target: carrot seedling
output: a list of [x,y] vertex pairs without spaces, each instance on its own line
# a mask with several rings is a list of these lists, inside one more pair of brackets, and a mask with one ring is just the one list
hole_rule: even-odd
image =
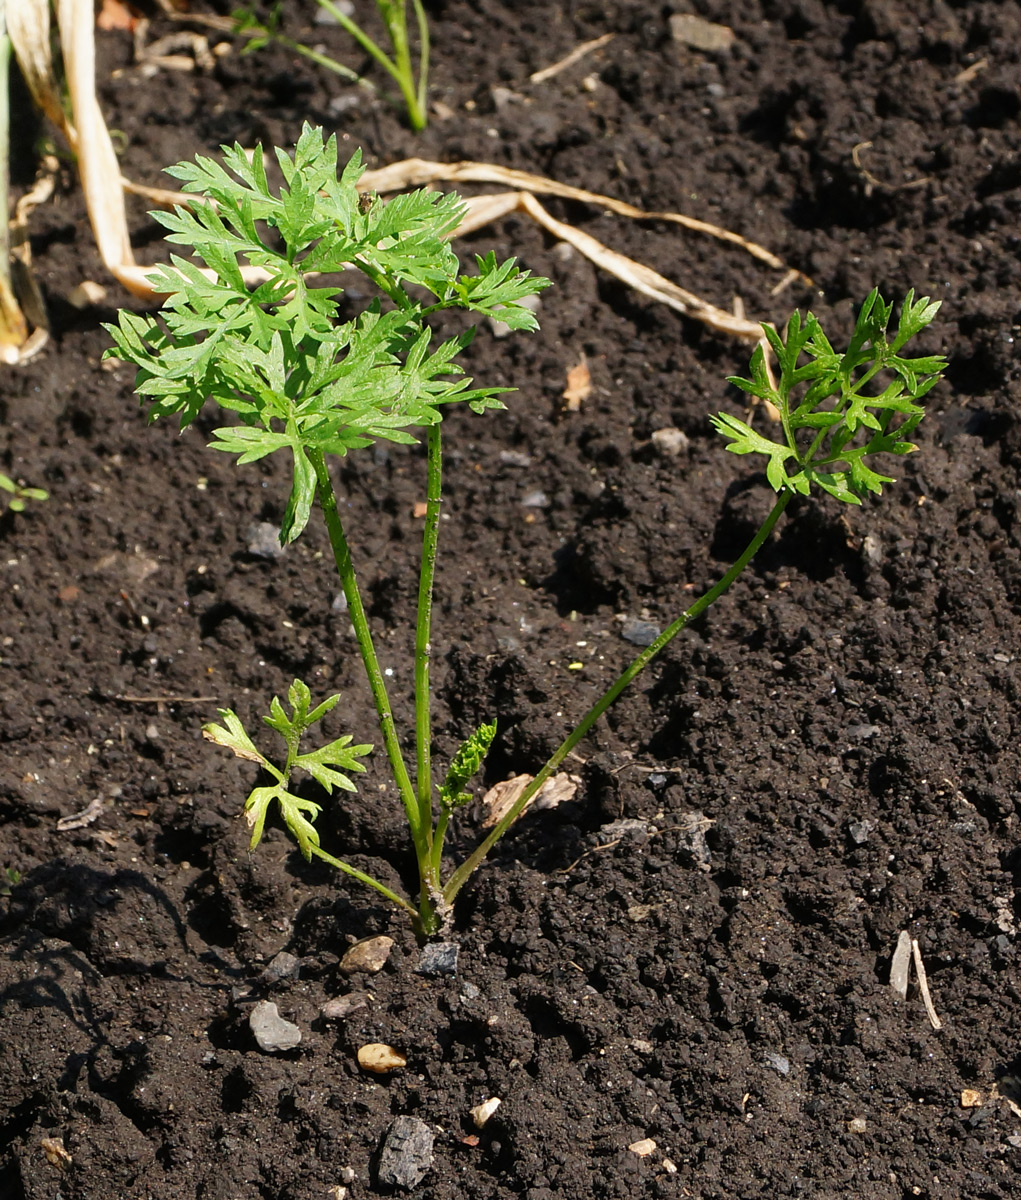
[[[464,401],[476,413],[502,406],[503,388],[473,387],[457,360],[473,339],[474,327],[434,348],[428,318],[452,307],[497,318],[515,330],[534,330],[537,322],[524,301],[550,283],[488,253],[465,275],[448,241],[464,209],[457,196],[423,192],[365,201],[356,188],[363,169],[357,154],[339,171],[336,140],[306,125],[293,156],[277,151],[283,186],[270,188],[261,150],[224,149],[224,165],[202,157],[171,170],[200,201],[193,210],[153,215],[169,229],[169,241],[189,247],[207,266],[205,273],[179,257],[152,275],[155,290],[168,296],[159,317],[120,312],[109,354],[138,366],[136,389],[153,417],[177,416],[185,428],[210,399],[235,415],[236,423],[215,430],[212,447],[248,463],[276,452],[291,457],[292,487],[280,527],[283,544],[298,538],[317,506],[323,517],[375,706],[383,746],[404,808],[418,865],[418,895],[403,894],[322,849],[314,822],[321,807],[291,791],[291,773],[303,769],[327,790],[351,791],[369,747],[346,735],[316,750],[300,752],[302,738],[339,700],[335,695],[313,708],[310,689],[298,679],[289,690],[290,715],[276,697],[265,720],[285,741],[282,767],[261,752],[231,709],[203,730],[208,738],[259,764],[274,782],[254,789],[245,805],[254,850],[274,804],[307,859],[319,858],[381,893],[408,913],[421,936],[443,929],[459,891],[499,838],[603,713],[671,639],[726,591],[764,543],[793,497],[820,488],[841,502],[856,504],[891,480],[872,466],[876,454],[904,455],[915,448],[908,438],[924,414],[920,403],[946,365],[941,357],[906,359],[903,346],[933,320],[939,305],[905,297],[895,334],[888,334],[893,309],[874,291],[863,304],[848,350],[835,353],[814,316],[791,316],[784,339],[768,326],[765,332],[779,365],[779,382],[772,384],[761,346],[752,357],[750,378],[731,381],[780,411],[778,441],[723,413],[713,421],[737,454],[762,454],[777,499],[762,526],[724,577],[645,648],[582,719],[510,808],[461,864],[443,878],[443,848],[450,819],[471,796],[469,788],[497,731],[484,722],[455,754],[440,784],[433,768],[431,722],[432,601],[442,489],[441,424],[447,404]],[[427,497],[415,637],[415,778],[404,758],[327,463],[382,439],[411,443],[424,429]],[[324,282],[353,267],[374,284],[379,297],[351,321],[337,321],[340,284]],[[243,268],[257,268],[263,281],[249,289]]]

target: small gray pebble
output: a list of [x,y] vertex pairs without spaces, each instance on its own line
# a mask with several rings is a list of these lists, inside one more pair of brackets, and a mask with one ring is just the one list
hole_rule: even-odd
[[[319,7],[316,12],[313,20],[316,25],[337,25],[338,23],[334,14],[327,9]],[[350,18],[355,17],[355,5],[353,0],[334,0],[337,9],[344,15]]]
[[262,973],[260,978],[265,982],[272,983],[288,977],[297,976],[300,970],[301,960],[296,956],[285,951],[281,951],[273,958]]
[[285,547],[281,545],[279,538],[279,531],[275,524],[267,522],[262,522],[249,527],[246,534],[248,553],[254,557],[272,561],[280,558],[285,553]]
[[378,1181],[382,1186],[397,1187],[409,1190],[417,1186],[429,1171],[433,1161],[434,1134],[420,1118],[409,1116],[399,1116],[391,1124],[386,1134],[380,1155],[377,1173]]
[[656,829],[655,825],[650,822],[636,818],[622,818],[601,826],[598,831],[598,839],[603,840],[610,840],[633,836],[649,837]]
[[621,632],[623,638],[633,644],[644,647],[651,645],[660,636],[661,628],[652,622],[635,618],[628,618],[623,624]]
[[724,52],[730,50],[736,40],[736,35],[730,27],[711,22],[697,15],[685,14],[677,14],[669,18],[670,33],[674,41],[690,48],[705,52]]
[[501,451],[499,457],[501,462],[505,465],[523,468],[531,466],[533,460],[529,455],[515,451]]
[[530,493],[523,498],[521,502],[521,507],[532,508],[547,508],[549,505],[549,500],[545,492],[539,490]]
[[651,435],[651,441],[659,453],[666,457],[676,457],[689,448],[689,439],[683,431],[674,427],[666,427],[654,431]]
[[347,599],[343,592],[341,592],[334,597],[331,606],[331,610],[335,612],[342,612],[347,610]]
[[790,1073],[791,1065],[789,1061],[786,1057],[775,1052],[766,1052],[766,1064],[780,1074],[786,1076]]
[[352,111],[358,108],[362,102],[362,96],[355,92],[349,92],[331,98],[327,106],[327,111],[331,117],[337,118],[348,112]]
[[711,870],[712,855],[704,832],[713,824],[700,812],[690,812],[682,815],[681,828],[677,831],[678,845],[678,858],[684,865],[704,871]]
[[848,833],[852,841],[857,845],[864,845],[869,839],[871,833],[875,826],[873,822],[868,820],[850,823],[848,827]]
[[851,738],[862,740],[868,739],[873,737],[882,732],[880,725],[870,724],[852,724],[847,726],[847,735]]
[[320,1009],[320,1014],[324,1019],[335,1020],[342,1020],[351,1014],[368,1006],[369,998],[365,992],[354,992],[332,999],[323,1004]]
[[459,951],[459,944],[451,942],[434,942],[425,946],[421,953],[416,972],[423,975],[445,975],[452,976],[456,975]]
[[260,1001],[253,1008],[249,1018],[249,1025],[259,1047],[267,1053],[277,1053],[293,1049],[300,1043],[302,1036],[300,1029],[294,1024],[281,1018],[276,1004],[268,1001]]
[[458,997],[462,1004],[469,1004],[479,999],[481,993],[478,987],[468,981],[462,981]]

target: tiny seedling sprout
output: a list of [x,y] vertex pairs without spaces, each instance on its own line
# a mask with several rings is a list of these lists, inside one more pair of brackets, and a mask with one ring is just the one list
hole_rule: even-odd
[[0,512],[3,511],[4,497],[1,493],[6,493],[11,497],[6,502],[6,508],[12,512],[21,512],[25,510],[27,500],[43,501],[49,498],[48,492],[39,488],[23,486],[13,480],[7,474],[0,473]]
[[[283,544],[300,536],[317,505],[323,518],[377,714],[379,733],[406,816],[418,866],[417,896],[393,888],[322,849],[315,821],[321,807],[292,790],[292,772],[305,771],[327,792],[352,792],[371,746],[346,735],[302,753],[302,739],[340,700],[334,695],[314,706],[308,685],[296,679],[288,691],[290,714],[276,697],[265,720],[285,741],[283,765],[261,752],[235,713],[225,708],[204,735],[261,767],[272,783],[255,787],[245,803],[253,850],[261,838],[268,811],[275,804],[304,856],[323,860],[382,894],[409,914],[419,935],[432,936],[446,925],[456,896],[492,847],[611,704],[669,642],[726,591],[763,545],[794,496],[809,496],[816,487],[842,503],[859,505],[891,479],[873,466],[876,455],[903,455],[915,449],[909,438],[924,414],[919,402],[937,381],[946,361],[937,356],[906,358],[906,343],[932,322],[939,305],[907,294],[891,335],[892,307],[873,290],[862,306],[847,351],[836,353],[813,315],[790,317],[784,336],[764,327],[779,373],[774,385],[761,345],[752,356],[749,377],[730,380],[740,389],[775,407],[780,416],[776,440],[728,413],[712,419],[734,454],[762,454],[776,500],[761,527],[725,575],[642,651],[580,721],[510,808],[458,866],[444,878],[444,844],[450,820],[471,797],[470,787],[496,734],[495,722],[482,722],[452,757],[440,783],[432,759],[431,693],[432,603],[442,496],[442,420],[448,404],[465,401],[475,413],[502,407],[503,388],[473,387],[457,360],[474,335],[473,327],[433,348],[429,317],[448,308],[497,317],[514,330],[534,330],[536,319],[523,301],[550,283],[488,253],[465,275],[449,243],[464,208],[456,196],[423,191],[362,203],[357,186],[362,170],[359,154],[338,170],[336,140],[306,125],[293,156],[277,151],[283,186],[270,187],[261,148],[251,158],[238,146],[224,149],[224,166],[203,156],[171,170],[199,200],[193,209],[155,215],[169,231],[169,241],[188,247],[207,264],[205,273],[177,256],[153,275],[154,288],[167,296],[160,317],[121,311],[109,353],[138,366],[136,389],[154,418],[174,415],[187,427],[210,399],[237,419],[215,431],[211,446],[247,463],[277,452],[291,457],[292,487],[280,526]],[[414,650],[414,778],[403,753],[329,469],[329,460],[383,440],[415,442],[412,430],[425,431],[426,503]],[[323,282],[347,267],[361,271],[380,293],[354,320],[338,321],[339,284]],[[258,267],[265,281],[249,289],[241,267]]]

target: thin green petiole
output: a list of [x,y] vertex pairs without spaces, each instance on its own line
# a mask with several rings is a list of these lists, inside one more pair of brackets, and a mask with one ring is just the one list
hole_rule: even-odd
[[423,829],[414,789],[401,751],[383,674],[379,665],[351,559],[350,551],[338,511],[336,497],[322,451],[310,448],[307,452],[317,478],[317,494],[332,547],[338,572],[375,705],[387,755],[407,816],[419,863],[425,861],[429,845],[427,829]]
[[767,539],[792,498],[793,493],[785,490],[777,498],[773,508],[750,543],[718,583],[701,596],[690,608],[665,629],[653,643],[640,653],[588,712],[546,763],[505,816],[500,820],[466,860],[454,871],[443,890],[443,899],[446,905],[451,905],[462,887],[496,842],[524,809],[561,763],[619,696],[669,642],[689,623],[704,612],[733,584]]
[[432,609],[442,490],[442,449],[440,424],[427,427],[426,435],[427,457],[427,496],[416,627],[415,660],[415,694],[418,810],[421,825],[429,831],[430,848],[433,841],[432,824],[433,785],[431,763],[431,703],[430,680]]

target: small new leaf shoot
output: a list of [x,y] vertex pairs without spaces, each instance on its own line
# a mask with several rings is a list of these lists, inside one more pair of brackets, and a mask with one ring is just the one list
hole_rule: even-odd
[[[420,132],[427,124],[426,100],[430,51],[430,38],[427,18],[422,0],[411,0],[418,32],[418,64],[417,73],[412,58],[407,16],[407,0],[375,0],[393,52],[388,55],[343,8],[329,0],[316,0],[320,7],[357,42],[359,46],[393,78],[401,93],[412,129]],[[243,53],[258,51],[274,41],[348,80],[355,82],[373,91],[373,86],[349,68],[322,52],[286,36],[281,30],[279,2],[265,20],[260,20],[253,7],[240,9],[233,13],[234,33],[249,39]]]
[[440,805],[447,810],[462,806],[471,800],[472,793],[464,789],[478,771],[495,737],[497,726],[495,721],[490,724],[482,724],[458,749],[452,759],[445,780],[439,787]]

